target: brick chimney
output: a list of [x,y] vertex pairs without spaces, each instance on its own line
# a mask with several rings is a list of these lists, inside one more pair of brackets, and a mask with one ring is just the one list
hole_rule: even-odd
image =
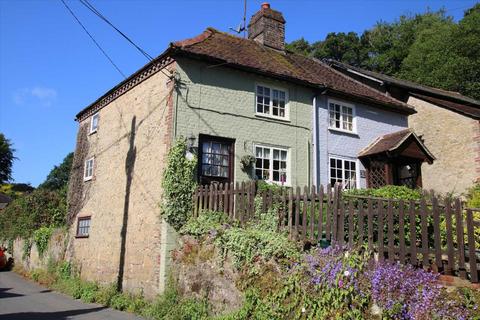
[[286,22],[281,12],[271,9],[270,4],[265,2],[261,4],[261,9],[253,15],[248,26],[248,38],[256,41],[263,45],[277,50],[284,51],[285,49],[285,24]]

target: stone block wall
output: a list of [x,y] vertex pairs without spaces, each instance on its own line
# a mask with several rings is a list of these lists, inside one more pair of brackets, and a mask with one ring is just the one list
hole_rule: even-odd
[[16,266],[20,266],[27,271],[32,271],[36,269],[46,269],[49,261],[57,262],[64,259],[65,251],[68,240],[68,235],[64,229],[57,229],[52,234],[48,246],[43,255],[40,255],[36,245],[33,243],[30,250],[30,254],[24,257],[24,248],[25,240],[20,238],[16,239],[13,244],[13,258]]
[[447,193],[462,194],[480,178],[480,128],[479,121],[455,112],[446,109],[414,97],[410,97],[407,103],[415,107],[417,113],[409,117],[409,127],[414,129],[415,133],[421,137],[427,147],[436,159],[432,165],[426,163],[422,164],[422,176],[423,188],[428,190],[432,189],[440,193]]
[[[168,252],[161,252],[162,245],[172,242],[170,238],[172,231],[167,228],[162,228],[163,222],[160,216],[161,186],[163,169],[166,163],[166,156],[172,142],[173,108],[172,104],[174,91],[173,82],[163,72],[157,72],[121,95],[99,110],[99,124],[97,132],[89,133],[91,117],[80,120],[69,198],[73,199],[75,211],[71,213],[70,240],[67,253],[67,259],[72,260],[79,265],[82,278],[103,283],[113,283],[120,279],[123,289],[135,293],[142,293],[148,298],[160,293],[165,275],[161,273],[161,266],[166,263],[169,256]],[[85,238],[76,237],[78,218],[91,216],[89,236]],[[83,176],[85,160],[94,157],[94,172],[93,179],[84,182]],[[168,68],[172,71],[175,67],[174,62]],[[170,234],[161,234],[167,230]]]

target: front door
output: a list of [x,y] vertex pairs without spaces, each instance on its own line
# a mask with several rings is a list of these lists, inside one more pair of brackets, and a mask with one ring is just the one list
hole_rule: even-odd
[[233,177],[234,171],[233,172],[234,164],[234,140],[225,138],[201,135],[199,141],[199,180],[200,184],[205,185],[212,183],[229,183],[234,181]]

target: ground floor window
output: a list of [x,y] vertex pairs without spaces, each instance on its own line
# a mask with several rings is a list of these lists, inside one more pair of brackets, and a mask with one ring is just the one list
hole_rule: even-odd
[[255,148],[256,163],[255,164],[255,174],[258,179],[282,184],[286,184],[289,182],[288,169],[288,150],[284,148],[256,145]]
[[79,237],[88,237],[89,235],[89,231],[91,219],[91,217],[80,217],[78,218],[77,227],[77,232],[76,236]]
[[220,137],[206,136],[200,136],[199,163],[199,176],[201,184],[209,184],[213,182],[224,183],[228,183],[233,182],[234,149],[234,141],[230,139]]
[[336,183],[341,183],[343,188],[348,189],[353,189],[357,188],[357,176],[356,172],[357,168],[357,164],[355,160],[351,160],[340,158],[334,157],[330,157],[330,162],[329,166],[330,174],[330,183],[332,186]]

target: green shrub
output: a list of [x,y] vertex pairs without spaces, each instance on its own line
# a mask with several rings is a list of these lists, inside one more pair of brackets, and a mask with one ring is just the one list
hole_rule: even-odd
[[167,163],[163,176],[162,184],[163,190],[163,196],[161,206],[161,214],[165,219],[177,232],[188,220],[192,210],[192,194],[196,186],[194,178],[194,174],[196,166],[196,159],[189,160],[185,156],[187,149],[186,139],[180,138],[169,151]]
[[219,229],[222,225],[228,221],[228,217],[223,212],[207,211],[202,211],[198,217],[194,217],[190,218],[188,222],[179,230],[180,234],[186,234],[191,235],[197,237],[204,235],[210,231]]
[[421,191],[418,189],[411,189],[405,186],[399,186],[390,185],[375,189],[372,188],[368,189],[357,189],[345,190],[344,194],[348,195],[369,196],[373,197],[386,198],[406,200],[419,200],[421,197]]
[[51,236],[54,230],[54,227],[49,226],[49,227],[44,226],[34,231],[33,236],[33,240],[36,245],[39,255],[42,256],[47,248]]
[[475,185],[475,186],[468,190],[467,197],[467,206],[471,208],[480,208],[480,184]]
[[99,289],[99,285],[93,282],[83,282],[81,288],[82,286],[81,291],[80,298],[83,302],[90,303],[95,302],[95,298]]
[[113,283],[107,286],[101,286],[97,292],[96,293],[95,298],[95,302],[107,306],[111,304],[111,301],[114,296],[117,295],[117,287],[115,283]]
[[34,231],[44,226],[61,226],[65,224],[66,218],[66,189],[55,191],[50,191],[41,189],[37,189],[31,193],[21,196],[10,203],[0,216],[0,240],[14,239],[20,237],[25,239],[33,236]]

